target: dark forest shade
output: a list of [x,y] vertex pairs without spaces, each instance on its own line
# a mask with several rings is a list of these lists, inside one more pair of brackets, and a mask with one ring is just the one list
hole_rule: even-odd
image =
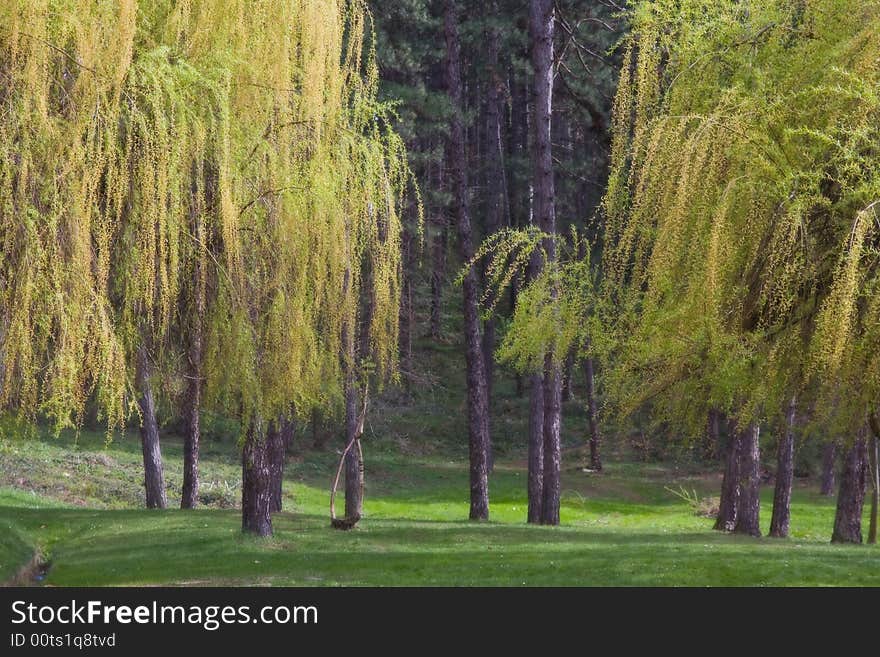
[[[486,520],[489,516],[487,450],[489,442],[488,404],[478,305],[479,293],[476,272],[470,267],[463,279],[463,310],[466,354],[469,456],[470,462],[470,520]],[[457,227],[462,261],[470,262],[474,254],[473,239],[468,206],[467,166],[464,128],[462,116],[462,88],[460,64],[460,45],[458,29],[458,9],[455,0],[447,0],[445,5],[444,28],[446,44],[445,68],[447,88],[452,108],[448,146],[448,162],[451,174],[451,185],[454,201],[454,214]]]
[[145,496],[147,508],[166,508],[167,504],[163,467],[155,402],[151,385],[151,366],[146,347],[142,344],[137,350],[136,375],[136,383],[139,394],[138,402],[141,415],[141,422],[140,431],[144,468]]
[[868,448],[870,468],[869,472],[871,480],[871,507],[869,519],[869,532],[867,542],[869,544],[877,544],[878,522],[878,511],[880,511],[880,468],[880,442],[875,431],[869,442]]
[[592,356],[584,359],[584,372],[586,383],[586,392],[589,434],[590,468],[595,471],[601,471],[603,467],[601,457],[601,437],[598,418],[598,411],[595,386],[594,363]]
[[833,496],[835,491],[836,478],[835,473],[837,454],[837,444],[834,442],[828,442],[823,446],[822,453],[822,468],[820,494],[824,496]]

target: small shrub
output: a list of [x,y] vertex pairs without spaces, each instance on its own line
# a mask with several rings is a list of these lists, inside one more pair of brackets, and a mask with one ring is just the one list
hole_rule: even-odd
[[713,518],[718,515],[720,508],[720,498],[715,496],[700,497],[694,488],[690,491],[679,485],[679,491],[668,487],[663,487],[668,491],[688,504],[691,508],[694,514],[699,517]]

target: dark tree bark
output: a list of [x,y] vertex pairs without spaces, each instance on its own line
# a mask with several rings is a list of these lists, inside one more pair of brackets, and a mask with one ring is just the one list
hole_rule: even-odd
[[736,522],[733,532],[745,534],[757,537],[761,536],[759,519],[760,515],[760,452],[759,441],[760,429],[759,425],[753,423],[746,427],[742,434],[740,445],[739,485],[740,491]]
[[534,524],[541,524],[543,514],[544,456],[544,377],[542,373],[536,373],[531,375],[528,456],[528,522]]
[[148,353],[145,345],[141,345],[137,350],[136,359],[136,382],[139,392],[139,398],[138,402],[141,415],[141,423],[140,430],[144,470],[146,508],[166,508],[167,502],[165,487],[163,463],[161,453],[155,402],[150,382],[152,373]]
[[542,525],[558,525],[560,521],[560,485],[561,463],[560,425],[561,415],[561,368],[552,362],[552,356],[548,355],[545,362],[544,387],[544,421],[543,432],[544,440]]
[[[202,383],[203,374],[202,369],[203,362],[202,331],[204,312],[204,285],[198,293],[197,310],[193,319],[189,338],[187,384],[185,406],[185,429],[183,445],[184,464],[181,509],[193,509],[198,505],[199,485],[200,414]],[[197,274],[197,287],[203,277]]]
[[[345,463],[345,518],[361,518],[363,510],[363,501],[362,497],[364,469],[360,456],[360,450],[352,449],[346,454]],[[345,401],[345,445],[349,444],[355,437],[358,427],[358,391],[354,376],[347,373],[344,387]]]
[[[184,316],[188,316],[184,323],[188,328],[186,337],[187,349],[187,366],[186,389],[184,405],[183,482],[181,500],[181,509],[192,509],[198,505],[199,490],[200,413],[204,375],[203,371],[205,318],[208,295],[208,247],[209,241],[204,215],[204,208],[195,202],[190,208],[190,225],[196,242],[195,263],[192,271],[191,292],[192,307],[184,308]],[[206,174],[205,187],[209,205],[213,204],[216,194],[217,180],[213,170]],[[194,199],[198,197],[197,186],[193,184],[192,195]]]
[[828,442],[823,446],[822,457],[822,470],[820,494],[824,496],[833,496],[835,487],[835,471],[837,451],[837,446],[835,442]]
[[263,433],[262,424],[258,418],[250,422],[242,453],[242,531],[264,537],[272,535],[271,507],[272,491],[272,480],[268,441]]
[[732,532],[736,524],[739,504],[740,490],[740,469],[741,435],[732,420],[729,424],[729,443],[727,447],[726,465],[722,482],[718,516],[714,526],[715,530]]
[[562,389],[561,398],[563,403],[570,402],[573,396],[575,362],[576,357],[573,349],[568,354],[565,360],[563,371]]
[[[505,187],[502,183],[504,176],[502,125],[503,99],[502,94],[504,81],[499,66],[499,36],[497,28],[490,27],[487,34],[488,46],[488,83],[486,109],[486,143],[485,147],[486,171],[486,192],[487,196],[485,226],[486,238],[494,235],[501,227],[505,209]],[[489,411],[489,437],[487,458],[489,471],[494,470],[494,452],[491,440],[492,430],[492,415],[491,410],[493,395],[494,371],[494,357],[496,346],[496,318],[492,315],[484,321],[483,340],[482,344],[486,384],[486,393]],[[491,3],[490,10],[494,13],[498,11],[495,3]],[[483,274],[485,280],[485,268]]]
[[769,537],[785,538],[789,537],[790,516],[790,507],[793,477],[794,443],[794,426],[796,419],[796,397],[793,397],[788,406],[786,416],[787,424],[785,432],[780,436],[777,448],[777,465],[775,481],[774,499]]
[[286,421],[280,418],[279,422],[270,422],[266,434],[268,465],[269,469],[270,485],[269,512],[280,512],[282,508],[282,503],[284,465],[286,453],[285,428]]
[[188,374],[185,407],[185,429],[183,445],[184,466],[183,471],[183,482],[181,504],[181,509],[193,509],[198,505],[199,485],[200,412],[201,388],[201,336],[193,339],[194,344],[198,340],[198,346],[192,345],[190,352],[190,366]]
[[[476,520],[486,520],[489,516],[487,453],[489,441],[488,406],[478,304],[477,276],[472,267],[463,278],[464,322],[467,380],[471,501],[470,518]],[[455,0],[446,0],[444,25],[446,44],[445,68],[448,93],[453,110],[450,122],[449,159],[459,244],[463,262],[470,262],[474,254],[473,241],[468,205],[467,165],[462,114],[462,90],[458,25],[458,8]]]
[[832,543],[862,543],[862,536],[861,525],[866,483],[868,475],[868,465],[867,442],[863,434],[856,441],[847,452],[844,459],[844,466],[841,476],[832,539]]
[[722,413],[714,408],[710,408],[707,419],[707,429],[705,443],[703,450],[703,454],[705,458],[712,460],[717,458],[720,442]]
[[[537,225],[550,236],[556,232],[555,204],[555,190],[552,148],[552,105],[554,70],[554,51],[555,5],[553,0],[530,0],[530,31],[531,61],[533,70],[535,130],[533,162],[534,214]],[[559,524],[558,515],[561,461],[561,369],[549,353],[545,359],[544,380],[544,430],[543,524]],[[544,245],[547,262],[544,266],[554,266],[556,255],[555,241],[548,239]]]
[[603,467],[600,454],[601,440],[598,418],[597,402],[595,390],[594,367],[592,356],[584,359],[584,371],[586,383],[586,390],[588,417],[588,422],[590,434],[589,442],[590,452],[590,469],[596,471],[601,471]]

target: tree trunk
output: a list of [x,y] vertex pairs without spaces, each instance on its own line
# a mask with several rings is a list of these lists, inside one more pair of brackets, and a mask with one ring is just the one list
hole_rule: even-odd
[[140,430],[144,470],[146,508],[166,508],[167,501],[164,478],[164,474],[155,404],[150,382],[151,374],[151,367],[146,347],[142,345],[137,349],[136,382],[140,394],[138,402],[141,415],[141,425]]
[[590,469],[596,471],[601,471],[603,467],[600,454],[601,438],[598,419],[598,415],[596,395],[595,391],[594,366],[592,357],[589,357],[584,360],[584,369],[586,384],[587,407],[588,413],[588,422],[590,434],[589,442],[590,452]]
[[740,446],[740,453],[739,484],[740,492],[736,523],[734,527],[734,532],[757,537],[761,536],[759,519],[760,503],[760,451],[759,442],[760,426],[754,423],[747,426],[742,435]]
[[[360,450],[352,449],[347,453],[345,460],[345,518],[361,518],[363,509],[363,502],[362,498],[364,469],[360,457]],[[345,398],[345,445],[349,444],[355,436],[358,428],[358,389],[353,375],[346,374],[344,390]]]
[[562,375],[560,366],[552,362],[552,356],[548,355],[545,360],[544,389],[544,419],[543,434],[544,439],[543,462],[543,490],[542,525],[558,525],[560,521],[560,501],[561,447],[560,436],[561,404],[561,385],[560,380]]
[[[495,234],[501,227],[505,205],[505,189],[502,183],[504,179],[502,127],[501,117],[503,110],[503,78],[499,68],[499,36],[497,27],[490,27],[487,34],[488,44],[488,83],[486,109],[486,151],[487,175],[486,186],[487,200],[485,230],[487,238]],[[494,357],[496,345],[496,320],[494,314],[485,319],[482,346],[483,351],[489,418],[488,466],[490,473],[494,468],[494,452],[491,441],[492,429],[492,407],[494,376]],[[490,8],[493,14],[498,11],[493,2]],[[483,274],[485,280],[485,268]]]
[[[489,518],[489,510],[487,454],[489,442],[488,405],[481,336],[476,272],[470,267],[463,280],[463,301],[467,380],[471,503],[470,519],[485,520]],[[447,0],[445,8],[446,70],[447,88],[453,110],[450,122],[449,151],[448,159],[451,173],[456,220],[462,261],[467,263],[472,260],[474,252],[468,204],[467,163],[465,152],[460,57],[460,44],[458,30],[458,8],[455,0]]]
[[786,539],[789,535],[790,515],[790,507],[793,477],[794,437],[794,426],[796,419],[796,397],[792,397],[787,410],[787,424],[786,431],[780,436],[777,449],[777,465],[773,507],[769,536]]
[[[534,73],[535,138],[533,159],[534,215],[539,228],[549,235],[556,234],[555,191],[551,138],[553,81],[555,6],[553,0],[530,0],[530,29],[531,61]],[[542,524],[559,524],[559,475],[561,468],[561,375],[559,366],[552,363],[553,354],[547,354],[545,359],[544,378],[544,413],[543,422],[544,434],[543,503]],[[544,266],[554,266],[557,257],[554,239],[547,239],[544,246],[547,261]]]
[[573,379],[576,357],[573,349],[571,350],[566,357],[563,370],[562,389],[561,398],[564,403],[570,402],[573,396]]
[[202,382],[202,339],[201,320],[196,318],[191,331],[189,350],[189,365],[187,377],[187,387],[185,407],[185,429],[183,447],[184,466],[183,471],[183,483],[181,501],[181,509],[193,509],[198,505],[199,485],[200,414],[200,409]]
[[871,437],[869,450],[872,497],[871,504],[868,544],[877,544],[878,507],[880,504],[880,472],[878,472],[878,462],[880,462],[880,445],[878,445],[878,438],[876,434]]
[[845,455],[844,466],[841,476],[832,539],[832,543],[862,543],[861,523],[867,476],[867,445],[863,432]]
[[740,490],[739,480],[740,476],[740,469],[741,435],[732,420],[729,424],[729,442],[727,450],[727,459],[725,471],[723,476],[718,515],[714,526],[715,530],[732,532],[736,524],[739,504]]
[[269,423],[266,439],[267,445],[267,453],[270,481],[269,512],[278,512],[282,511],[282,503],[284,465],[286,453],[285,426],[287,422],[280,418],[278,421]]
[[[199,485],[200,413],[203,381],[203,338],[207,299],[207,281],[208,257],[204,208],[197,203],[190,207],[190,224],[196,241],[195,265],[192,272],[191,311],[184,323],[188,327],[187,336],[187,359],[188,363],[186,399],[184,404],[185,424],[183,451],[183,482],[181,498],[181,509],[192,509],[198,505]],[[212,176],[207,176],[206,189],[212,189],[216,186]],[[193,188],[193,199],[198,196],[197,189]]]
[[542,373],[533,373],[531,378],[529,428],[528,457],[528,523],[537,524],[541,523],[543,512],[544,456],[544,377]]
[[253,419],[248,429],[242,455],[242,531],[255,534],[263,537],[272,535],[271,507],[272,489],[272,480],[268,441],[263,434],[262,424],[259,419]]
[[708,413],[707,422],[707,429],[703,453],[704,458],[711,460],[716,460],[720,443],[720,429],[722,416],[721,412],[714,408],[710,408]]
[[824,496],[833,496],[835,487],[835,471],[837,451],[837,446],[835,442],[828,442],[823,446],[822,461],[822,473],[820,494]]

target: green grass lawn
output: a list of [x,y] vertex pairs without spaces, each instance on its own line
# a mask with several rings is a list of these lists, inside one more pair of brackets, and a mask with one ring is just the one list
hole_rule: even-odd
[[[691,465],[609,462],[607,474],[589,474],[575,467],[580,455],[569,452],[563,483],[562,527],[554,528],[525,525],[525,473],[522,464],[508,458],[500,461],[491,479],[491,523],[476,524],[467,521],[467,462],[436,454],[402,454],[395,444],[365,444],[367,471],[366,516],[355,531],[339,532],[328,527],[328,487],[336,456],[307,450],[292,455],[287,469],[285,511],[274,516],[275,538],[263,540],[242,536],[237,503],[240,472],[233,443],[207,443],[202,457],[204,508],[195,512],[140,510],[139,445],[133,436],[104,445],[102,436],[85,433],[75,443],[72,437],[5,440],[0,451],[0,581],[8,581],[38,550],[51,565],[43,583],[54,585],[208,584],[229,585],[880,585],[880,551],[872,547],[829,545],[834,510],[832,501],[817,495],[815,482],[798,479],[792,509],[792,539],[750,539],[711,531],[712,520],[696,516],[684,502],[665,489],[682,485],[703,495],[717,495],[718,477]],[[166,437],[163,445],[171,500],[180,483],[180,442]],[[772,489],[764,490],[762,514],[765,531],[769,520]]]

